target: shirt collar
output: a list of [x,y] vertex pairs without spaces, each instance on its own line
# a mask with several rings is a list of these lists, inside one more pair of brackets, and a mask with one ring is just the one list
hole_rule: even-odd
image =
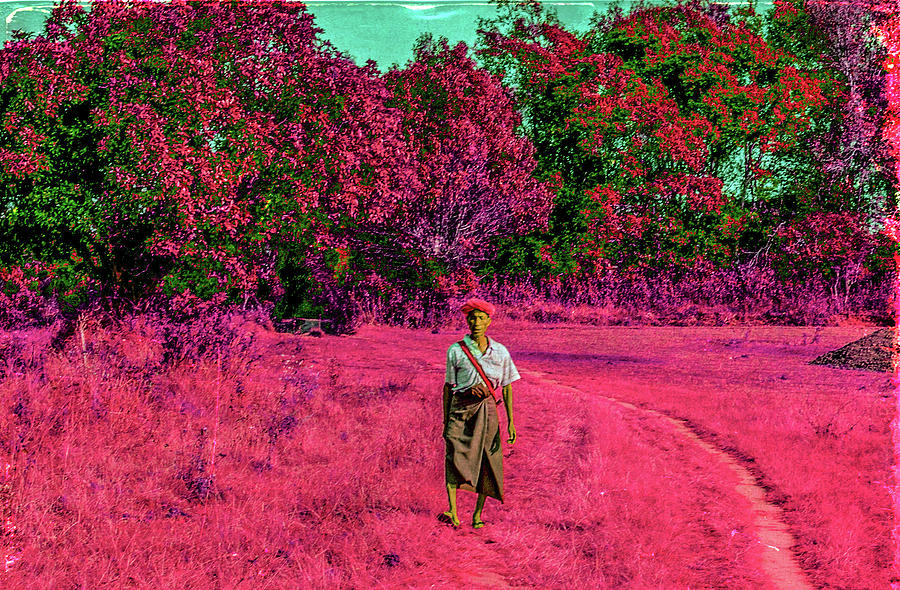
[[470,334],[465,334],[463,339],[469,347],[482,354],[486,354],[491,351],[493,342],[491,338],[486,336],[488,343],[487,347],[483,353],[480,350],[476,342],[472,338]]

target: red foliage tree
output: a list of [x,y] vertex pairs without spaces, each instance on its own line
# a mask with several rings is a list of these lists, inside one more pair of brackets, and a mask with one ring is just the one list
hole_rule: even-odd
[[[574,247],[583,267],[596,268],[603,259],[622,265],[693,263],[702,258],[729,265],[763,238],[760,224],[765,202],[787,204],[799,183],[795,177],[810,177],[796,159],[835,89],[827,74],[806,67],[789,52],[772,47],[763,36],[759,19],[751,13],[730,16],[698,3],[659,7],[644,7],[600,21],[584,34],[572,34],[535,6],[484,29],[482,54],[492,71],[507,72],[525,116],[529,135],[534,139],[543,173],[558,172],[563,182],[552,221],[560,245]],[[735,226],[744,228],[741,236],[734,233]]]
[[[245,295],[277,285],[278,264],[309,267],[321,276],[325,249],[340,247],[348,221],[389,215],[405,186],[402,163],[407,157],[404,143],[395,131],[400,115],[383,104],[388,95],[373,67],[360,68],[319,40],[311,17],[300,3],[112,2],[96,3],[89,13],[71,1],[56,7],[43,36],[10,42],[0,55],[0,81],[5,95],[0,112],[7,133],[0,140],[0,165],[7,181],[5,230],[22,243],[18,253],[4,251],[6,264],[30,258],[69,265],[76,273],[115,290],[138,294],[164,286],[207,293],[223,290]],[[43,231],[43,240],[29,240],[29,228]]]

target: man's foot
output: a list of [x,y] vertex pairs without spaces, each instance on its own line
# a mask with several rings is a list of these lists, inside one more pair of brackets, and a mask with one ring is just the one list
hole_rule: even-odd
[[449,511],[446,511],[438,516],[438,520],[445,523],[450,524],[453,528],[457,528],[461,525],[457,515]]
[[485,524],[480,518],[481,517],[475,517],[477,518],[473,518],[473,522],[472,526],[476,529],[482,528],[486,525]]

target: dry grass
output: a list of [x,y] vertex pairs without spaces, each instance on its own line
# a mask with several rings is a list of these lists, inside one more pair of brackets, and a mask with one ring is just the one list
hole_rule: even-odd
[[[366,330],[354,338],[303,339],[279,334],[231,316],[213,324],[179,326],[177,332],[151,318],[139,317],[120,323],[94,319],[75,331],[56,352],[50,349],[47,331],[7,333],[2,341],[10,355],[0,383],[0,445],[9,491],[6,504],[14,528],[4,529],[5,553],[18,559],[0,577],[7,588],[320,588],[510,586],[559,588],[588,583],[598,588],[765,587],[754,565],[747,506],[733,491],[732,476],[661,424],[569,392],[522,382],[515,388],[519,443],[506,449],[507,505],[488,502],[485,529],[453,531],[435,520],[444,503],[439,401],[442,353],[448,337],[401,330]],[[465,524],[475,497],[460,494]],[[208,346],[193,340],[206,331]]]
[[553,330],[527,324],[507,326],[507,342],[526,366],[551,368],[555,379],[587,391],[595,391],[666,412],[687,421],[702,436],[743,461],[769,489],[768,498],[782,506],[797,542],[801,563],[817,586],[826,588],[875,589],[887,587],[892,574],[890,472],[892,463],[890,423],[894,415],[894,391],[888,374],[809,365],[809,361],[875,329],[862,327],[828,328],[743,327],[727,328],[590,328],[562,325]]

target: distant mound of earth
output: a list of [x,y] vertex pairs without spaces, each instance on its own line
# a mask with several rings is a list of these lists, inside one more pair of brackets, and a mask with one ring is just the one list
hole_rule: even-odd
[[892,358],[896,350],[893,342],[894,338],[893,328],[884,328],[837,349],[824,354],[809,363],[811,364],[826,365],[837,368],[870,370],[884,372],[893,372]]

